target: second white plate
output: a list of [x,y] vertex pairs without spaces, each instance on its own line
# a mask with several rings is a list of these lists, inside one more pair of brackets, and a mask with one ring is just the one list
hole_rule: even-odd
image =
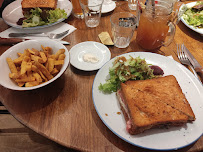
[[[75,67],[78,69],[86,71],[91,71],[96,70],[102,67],[106,62],[110,60],[111,56],[110,50],[104,45],[98,42],[90,41],[85,41],[87,42],[83,42],[76,45],[70,49],[70,63]],[[96,63],[85,62],[83,59],[83,56],[87,53],[89,53],[93,55],[99,59],[100,60]]]
[[[203,28],[197,28],[193,26],[187,24],[185,20],[184,21],[183,17],[180,18],[181,20],[187,27],[200,34],[203,36]],[[190,2],[192,3],[187,3],[186,6],[190,8],[191,7],[192,7],[197,3],[195,2]],[[182,4],[179,10],[184,9],[182,7],[184,6]]]
[[187,146],[191,144],[201,137],[203,130],[203,87],[192,73],[181,64],[167,57],[153,53],[141,52],[132,52],[126,54],[120,55],[129,58],[129,56],[136,57],[145,58],[148,64],[156,65],[160,66],[164,71],[164,75],[174,75],[176,78],[182,90],[189,102],[196,116],[196,120],[192,123],[188,123],[182,127],[172,127],[168,129],[152,129],[145,132],[141,134],[135,135],[130,135],[126,130],[126,123],[124,118],[122,114],[118,114],[118,112],[121,112],[119,104],[115,93],[109,94],[105,94],[99,91],[98,87],[101,83],[105,83],[107,78],[109,78],[109,68],[112,67],[112,64],[115,58],[112,59],[103,66],[97,73],[95,77],[94,82],[92,88],[92,95],[95,108],[99,116],[105,125],[115,134],[122,139],[131,144],[140,147],[148,149],[157,150],[175,150]]
[[[23,17],[21,2],[21,0],[17,0],[11,3],[4,9],[2,13],[2,17],[7,24],[13,27],[23,29],[34,29],[45,28],[51,26],[52,26],[61,22],[65,20],[63,17],[63,19],[59,19],[57,22],[50,24],[41,26],[31,27],[24,28],[20,25],[17,25],[17,21],[21,18]],[[66,11],[67,15],[67,17],[69,17],[72,11],[72,3],[68,0],[61,0],[57,2],[57,8],[64,9]]]

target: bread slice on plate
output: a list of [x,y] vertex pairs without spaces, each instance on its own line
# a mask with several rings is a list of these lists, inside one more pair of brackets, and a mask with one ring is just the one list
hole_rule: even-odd
[[179,126],[184,124],[195,120],[195,116],[192,110],[175,77],[171,75],[162,77],[146,80],[134,80],[125,82],[121,84],[121,89],[117,91],[117,95],[119,102],[121,106],[121,109],[125,117],[126,123],[126,127],[127,131],[131,134],[138,134],[142,132],[151,128],[167,126]]
[[29,11],[30,9],[38,7],[42,9],[55,9],[57,5],[57,0],[22,0],[21,4],[22,6],[22,10],[25,11]]

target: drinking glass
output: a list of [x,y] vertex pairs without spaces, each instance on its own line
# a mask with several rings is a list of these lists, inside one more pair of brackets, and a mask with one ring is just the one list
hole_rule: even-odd
[[136,17],[132,14],[128,12],[121,12],[113,14],[110,18],[112,33],[113,37],[114,45],[119,48],[125,48],[129,46],[130,42],[135,30],[136,26]]
[[84,17],[81,6],[80,5],[79,0],[71,0],[73,7],[72,14],[77,18],[83,19],[82,18]]
[[128,5],[131,10],[136,10],[137,6],[137,0],[128,0]]
[[176,27],[175,29],[175,24],[170,20],[172,20],[171,16],[173,9],[173,5],[174,4],[169,1],[165,0],[159,0],[153,1],[155,0],[150,0],[146,1],[146,5],[145,5],[139,0],[137,0],[137,19],[138,24],[136,40],[137,44],[146,50],[154,51],[158,50],[161,46],[167,46],[173,41],[175,33]]
[[84,16],[85,22],[87,27],[97,27],[99,25],[101,16],[101,10],[103,2],[103,0],[80,0],[80,4],[82,8]]

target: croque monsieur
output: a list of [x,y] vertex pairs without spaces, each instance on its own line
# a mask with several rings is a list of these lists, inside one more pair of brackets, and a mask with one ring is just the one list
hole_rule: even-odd
[[21,3],[23,12],[31,11],[30,10],[30,9],[38,7],[39,8],[44,10],[55,9],[57,5],[57,0],[22,0],[22,1]]
[[126,127],[127,131],[131,134],[138,134],[143,132],[148,129],[158,127],[179,126],[184,124],[188,122],[194,121],[196,119],[194,114],[191,108],[176,79],[174,76],[170,75],[170,76],[161,77],[152,79],[144,80],[128,81],[124,83],[121,83],[121,88],[117,92],[117,96],[123,113],[126,121]]

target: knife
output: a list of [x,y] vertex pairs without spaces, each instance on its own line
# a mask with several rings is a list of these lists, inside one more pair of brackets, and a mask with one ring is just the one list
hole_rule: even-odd
[[197,73],[200,77],[202,82],[203,82],[203,68],[202,67],[194,57],[189,51],[183,43],[182,47],[183,45],[183,50],[184,52],[187,56],[192,65]]
[[[0,45],[11,45],[26,41],[26,40],[30,40],[28,39],[26,39],[14,38],[0,38]],[[66,41],[60,40],[54,40],[56,41],[60,43],[65,45],[69,45],[70,43]],[[53,40],[55,39],[51,39]]]

